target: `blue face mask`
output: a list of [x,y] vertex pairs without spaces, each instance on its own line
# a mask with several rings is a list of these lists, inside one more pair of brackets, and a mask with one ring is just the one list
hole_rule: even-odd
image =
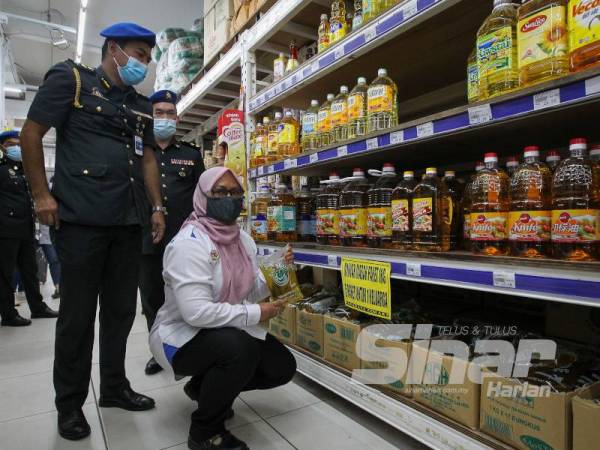
[[22,162],[22,156],[21,149],[20,145],[14,145],[6,148],[7,157],[14,161]]
[[119,75],[121,79],[125,85],[130,86],[136,85],[142,82],[145,78],[147,73],[148,67],[144,64],[133,57],[128,55],[119,47],[122,53],[128,56],[128,61],[126,65],[122,67],[118,63],[115,58],[115,63],[117,64],[117,68]]
[[154,134],[157,139],[162,140],[167,140],[171,138],[175,134],[176,130],[176,120],[172,119],[156,118],[154,121]]

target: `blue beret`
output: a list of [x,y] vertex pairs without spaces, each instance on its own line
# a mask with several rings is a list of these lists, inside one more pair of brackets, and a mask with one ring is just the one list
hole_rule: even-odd
[[100,35],[108,39],[121,39],[138,40],[146,42],[152,47],[154,47],[156,43],[156,37],[155,33],[134,23],[123,22],[111,25],[100,32]]
[[4,143],[7,140],[13,138],[18,138],[20,133],[16,130],[8,130],[1,133],[0,134],[0,143]]
[[160,90],[152,94],[149,98],[152,104],[164,102],[168,103],[177,104],[177,94],[169,90]]

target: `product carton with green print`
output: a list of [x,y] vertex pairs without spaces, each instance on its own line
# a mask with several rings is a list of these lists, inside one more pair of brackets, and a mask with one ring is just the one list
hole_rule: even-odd
[[600,447],[600,384],[598,383],[581,390],[573,399],[573,450],[587,450]]
[[296,317],[296,345],[322,357],[324,354],[324,318],[323,314],[315,313],[300,309],[297,310]]
[[269,333],[278,338],[283,344],[294,344],[296,341],[296,314],[297,310],[296,306],[292,304],[288,304],[280,314],[269,321]]
[[362,328],[367,325],[359,322],[336,317],[329,315],[325,315],[323,323],[324,327],[324,356],[325,360],[349,370],[360,369],[361,365],[361,361],[356,351],[356,343]]

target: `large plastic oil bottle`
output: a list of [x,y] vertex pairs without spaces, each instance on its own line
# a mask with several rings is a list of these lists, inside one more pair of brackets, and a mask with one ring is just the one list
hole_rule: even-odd
[[298,122],[293,116],[292,111],[289,110],[285,112],[285,117],[280,122],[278,126],[278,158],[281,159],[296,155],[300,152],[299,145],[299,126]]
[[587,156],[587,140],[583,138],[575,138],[570,141],[569,151],[571,156],[562,161],[554,173],[552,187],[552,229],[551,233],[553,256],[557,258],[578,261],[592,260],[597,251],[598,241],[600,241],[600,205],[594,195],[592,163]]
[[344,179],[346,183],[340,194],[339,208],[340,234],[343,245],[347,246],[362,247],[366,247],[367,229],[367,212],[368,202],[367,191],[371,188],[363,169],[355,168],[352,177]]
[[315,198],[311,192],[308,185],[303,185],[300,190],[296,195],[297,219],[297,232],[298,240],[311,242],[315,241],[316,231],[316,219]]
[[273,163],[279,159],[278,152],[278,136],[279,132],[278,129],[280,121],[282,116],[280,112],[276,112],[274,118],[274,122],[267,119],[266,123],[268,132],[267,137],[267,142],[266,163],[268,164]]
[[593,188],[594,196],[600,203],[600,144],[596,144],[591,147],[590,154],[590,159],[592,163],[592,168]]
[[389,77],[385,68],[378,69],[378,76],[369,87],[367,93],[368,122],[367,131],[370,133],[380,130],[384,130],[397,125],[398,116],[397,93],[397,87],[394,81]]
[[567,27],[567,0],[527,0],[518,8],[518,24],[517,31],[520,86],[524,87],[563,76],[569,73],[569,43]]
[[340,92],[331,103],[332,143],[347,141],[348,137],[348,87],[343,84],[340,88]]
[[413,193],[416,183],[413,171],[404,171],[403,178],[397,185],[392,192],[392,244],[393,248],[404,250],[408,250],[412,249],[412,201]]
[[520,165],[511,178],[510,185],[510,209],[508,222],[510,255],[515,256],[533,258],[538,258],[549,256],[551,223],[551,185],[552,175],[550,169],[541,160],[538,146],[529,146],[524,149],[524,163]]
[[498,165],[498,158],[496,153],[486,153],[484,160],[485,167],[475,175],[471,189],[471,227],[470,232],[471,248],[474,253],[492,256],[504,255],[508,254],[507,226],[509,203],[509,176]]
[[379,10],[379,0],[362,0],[363,22],[366,23],[370,22],[374,18],[379,15],[380,11]]
[[363,0],[354,0],[354,12],[352,24],[352,30],[356,30],[364,24],[362,5],[363,7]]
[[348,139],[353,139],[365,135],[367,126],[367,94],[368,88],[366,78],[360,76],[357,81],[357,85],[353,88],[348,97]]
[[304,152],[318,149],[318,137],[317,126],[319,106],[318,100],[311,100],[311,105],[304,115],[302,121],[302,136],[301,145]]
[[252,225],[251,230],[252,238],[256,241],[264,241],[268,240],[268,210],[271,197],[269,186],[264,184],[259,187],[258,193],[257,191],[254,202],[253,201],[251,210],[252,218]]
[[461,208],[463,216],[462,223],[463,227],[462,240],[462,248],[467,251],[471,251],[471,242],[470,238],[471,226],[471,194],[473,181],[477,173],[485,168],[485,164],[481,161],[476,163],[475,172],[469,179],[465,187],[461,203]]
[[340,187],[341,187],[340,178],[336,172],[331,172],[329,176],[328,180],[321,181],[321,188],[316,198],[316,237],[317,243],[324,245],[341,245],[339,233],[339,211],[338,211]]
[[330,145],[332,142],[331,113],[331,104],[335,97],[334,94],[330,93],[331,94],[327,94],[327,101],[323,103],[319,109],[317,126],[319,143],[319,147],[324,147]]
[[347,28],[346,18],[345,1],[343,0],[333,0],[331,4],[330,34],[329,38],[330,40],[330,45],[334,44],[334,43],[339,41],[345,37],[348,31]]
[[398,178],[393,164],[389,163],[385,163],[381,172],[377,172],[379,177],[375,184],[367,193],[368,198],[367,221],[367,246],[377,248],[392,248],[392,193],[398,183]]
[[513,175],[516,171],[519,166],[519,160],[517,156],[512,156],[507,159],[506,164],[506,170],[509,177],[512,177]]
[[278,184],[270,200],[268,210],[268,234],[269,240],[273,240],[281,242],[293,242],[297,240],[296,223],[296,201],[294,196],[285,184]]
[[265,127],[263,123],[259,122],[256,127],[254,135],[253,158],[253,167],[261,166],[265,164],[265,152],[267,141],[265,131]]
[[475,47],[468,58],[467,63],[467,87],[468,91],[467,94],[469,103],[473,103],[478,101],[480,96],[479,89],[480,82],[479,75],[479,69],[477,61],[477,55]]
[[452,213],[452,204],[445,183],[438,177],[436,168],[427,168],[424,176],[414,189],[412,201],[413,225],[413,249],[423,251],[448,251],[450,247],[450,225]]
[[460,237],[460,233],[462,229],[461,224],[462,215],[460,209],[460,203],[463,191],[463,187],[456,177],[455,171],[447,170],[444,174],[443,180],[446,186],[451,203],[450,208],[450,250],[454,250],[458,248],[458,242]]
[[320,17],[320,24],[318,30],[318,53],[325,51],[329,47],[330,43],[330,26],[327,14],[322,14]]
[[547,165],[550,169],[553,174],[554,172],[560,163],[561,159],[559,152],[555,150],[551,150],[547,152],[546,156],[546,160],[545,160]]
[[480,80],[480,99],[484,99],[507,93],[519,87],[519,79],[517,53],[517,4],[511,0],[494,0],[494,7],[492,12],[484,22],[477,34],[477,57]]
[[587,69],[595,66],[600,65],[600,3],[596,0],[569,0],[568,21],[570,47],[570,67],[571,71],[578,71]]

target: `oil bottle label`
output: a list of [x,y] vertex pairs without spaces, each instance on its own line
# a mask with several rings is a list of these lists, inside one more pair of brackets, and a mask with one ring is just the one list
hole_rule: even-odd
[[432,231],[433,215],[433,202],[431,197],[424,198],[417,198],[413,199],[413,230],[421,232],[428,232]]
[[401,199],[397,200],[392,200],[392,230],[395,231],[405,232],[409,231],[409,201],[406,199]]
[[368,208],[368,215],[367,222],[368,234],[369,236],[384,237],[390,237],[392,234],[392,211],[391,207],[380,207],[378,208]]
[[316,126],[318,118],[318,115],[315,113],[306,113],[304,116],[302,126],[302,131],[303,135],[313,134],[316,130]]
[[330,40],[332,43],[342,39],[346,34],[346,26],[345,22],[343,23],[340,21],[332,21],[330,25]]
[[279,227],[281,232],[291,232],[296,231],[296,206],[281,206],[282,209],[280,226]]
[[367,210],[363,208],[355,208],[353,209],[344,209],[340,210],[340,235],[344,237],[363,236],[367,234]]
[[297,228],[298,234],[305,236],[314,236],[316,232],[316,223],[315,216],[310,214],[301,214],[297,224]]
[[258,235],[266,235],[268,230],[268,224],[267,215],[263,214],[252,215],[252,228],[253,234]]
[[479,212],[475,213],[471,213],[471,218],[470,239],[480,241],[494,241],[505,240],[507,236],[506,230],[508,215],[507,213],[497,212]]
[[283,123],[278,126],[278,144],[294,144],[296,141],[297,131],[295,125],[290,123]]
[[277,232],[281,231],[280,224],[282,220],[282,206],[269,206],[267,215],[268,219],[268,232]]
[[564,57],[568,55],[569,47],[567,28],[566,11],[564,6],[552,6],[519,21],[518,28],[518,43],[519,69],[530,64],[542,61],[548,58]]
[[600,15],[600,0],[570,0],[569,5],[568,20],[570,47],[571,52],[600,40],[600,20],[597,19]]
[[331,113],[330,109],[323,109],[325,110],[320,110],[318,113],[318,122],[317,127],[319,132],[327,132],[331,131]]
[[492,33],[477,38],[477,52],[480,78],[485,78],[513,68],[513,47],[512,30],[510,26],[506,26],[499,29]]
[[277,154],[278,134],[277,132],[270,132],[268,136],[267,154]]
[[331,108],[331,123],[333,127],[339,126],[346,125],[348,121],[347,106],[346,101],[333,102]]
[[365,101],[364,94],[360,93],[356,93],[348,96],[348,119],[352,120],[364,117],[365,115]]
[[471,232],[471,215],[469,214],[464,214],[463,219],[463,238],[468,240],[469,238],[470,240]]
[[476,101],[479,97],[479,70],[478,65],[475,63],[468,65],[467,73],[468,77],[468,98],[470,102]]
[[394,98],[392,86],[386,85],[376,85],[368,88],[368,94],[367,92],[368,113],[391,112],[393,109],[393,100]]
[[586,242],[600,241],[600,210],[592,209],[576,209],[572,210],[552,210],[552,228],[551,237],[553,242],[565,243]]
[[509,214],[509,240],[523,242],[545,242],[550,240],[551,220],[551,211],[511,211]]
[[317,220],[316,229],[317,235],[339,235],[339,218],[338,214],[336,210],[326,209],[322,209],[317,211]]

